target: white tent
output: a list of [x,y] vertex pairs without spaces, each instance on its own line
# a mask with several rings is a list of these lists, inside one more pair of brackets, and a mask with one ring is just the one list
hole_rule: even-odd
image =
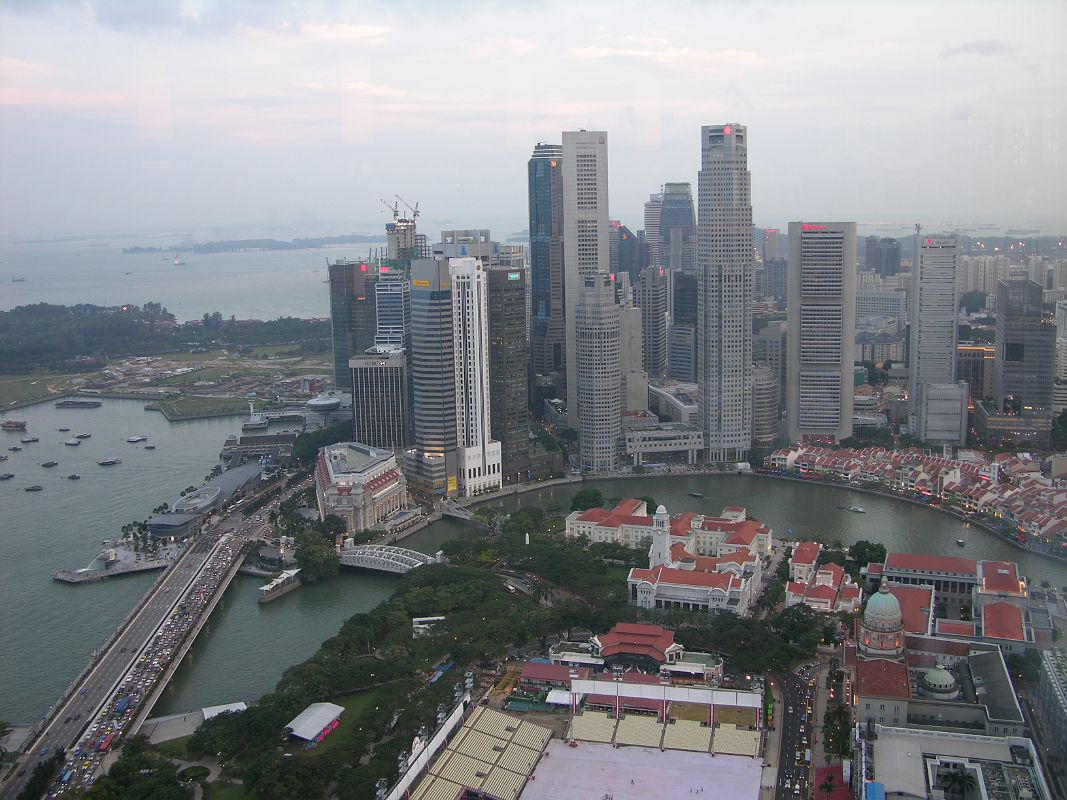
[[292,736],[308,741],[315,741],[317,736],[344,712],[344,708],[336,704],[323,702],[311,704],[287,725],[286,729]]

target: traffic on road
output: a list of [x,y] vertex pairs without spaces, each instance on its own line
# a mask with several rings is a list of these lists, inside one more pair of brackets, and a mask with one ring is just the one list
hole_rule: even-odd
[[779,710],[778,722],[781,732],[781,740],[777,775],[776,800],[786,800],[809,797],[809,792],[812,764],[812,745],[814,737],[815,680],[809,666],[799,668],[794,672],[780,673],[777,677],[782,696],[783,708]]

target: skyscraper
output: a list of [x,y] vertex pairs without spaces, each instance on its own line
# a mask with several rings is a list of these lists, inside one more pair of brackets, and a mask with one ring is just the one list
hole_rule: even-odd
[[[958,254],[958,239],[954,236],[928,236],[917,226],[913,259],[908,319],[910,324],[909,353],[909,427],[912,433],[925,441],[944,444],[966,444],[966,410],[968,390],[955,381],[958,338],[958,294],[956,282],[956,265]],[[941,385],[935,390],[926,391],[927,385]],[[936,404],[932,399],[935,393],[938,399]],[[952,393],[963,393],[961,398]]]
[[[502,483],[500,442],[492,438],[490,419],[488,308],[487,266],[475,257],[450,258],[448,268],[451,285],[452,313],[452,337],[454,346],[455,396],[459,490],[462,496],[469,497],[499,488]],[[518,331],[521,336],[523,330],[520,325]]]
[[993,391],[999,413],[1027,417],[1045,417],[1051,414],[1056,362],[1056,328],[1052,321],[1044,318],[1042,311],[1042,289],[1040,284],[1031,280],[1000,280],[997,287],[996,328],[995,338],[997,349],[993,374]]
[[644,204],[644,233],[647,250],[647,262],[644,266],[661,265],[661,219],[663,207],[663,193],[650,194],[649,200]]
[[458,491],[456,464],[457,433],[456,392],[451,281],[446,260],[417,259],[412,262],[411,319],[412,447],[405,454],[405,470],[411,491],[427,499],[456,495]]
[[687,182],[665,183],[661,196],[662,200],[659,222],[659,237],[660,241],[658,252],[660,263],[654,266],[663,266],[673,270],[691,270],[695,268],[696,230],[691,184]]
[[378,275],[375,263],[342,259],[328,265],[328,277],[330,294],[331,334],[335,388],[340,391],[351,391],[351,375],[348,361],[354,355],[359,354],[374,346],[376,328],[375,285]]
[[528,369],[528,351],[523,333],[527,277],[526,270],[501,267],[488,270],[489,387],[490,407],[490,431],[492,438],[500,442],[503,479],[507,484],[527,480],[529,476]]
[[648,376],[643,364],[643,320],[642,309],[634,305],[630,298],[625,297],[620,300],[617,293],[616,298],[619,308],[618,318],[620,347],[619,369],[620,375],[620,411],[624,413],[648,410]]
[[889,277],[899,273],[901,264],[901,254],[900,241],[889,237],[878,240],[875,246],[875,262],[873,267],[881,277]]
[[[581,418],[583,404],[579,403],[577,381],[579,366],[576,360],[576,312],[579,290],[584,287],[584,278],[588,276],[607,276],[609,272],[609,240],[607,134],[603,131],[582,131],[563,132],[564,288],[564,302],[566,325],[566,358],[568,425],[579,433],[605,430],[600,426],[583,426]],[[604,443],[583,442],[582,447],[598,453],[604,450]],[[618,374],[614,378],[617,392]],[[582,373],[588,375],[589,369],[583,369]]]
[[668,338],[668,367],[669,377],[679,382],[696,383],[696,341],[698,294],[698,276],[694,273],[678,271],[670,273],[671,301],[671,317]]
[[374,338],[374,347],[379,350],[398,350],[406,353],[410,345],[410,310],[411,288],[410,282],[401,270],[381,265],[375,287],[376,309],[376,332]]
[[575,357],[569,362],[577,366],[577,374],[573,382],[575,398],[573,409],[577,411],[580,465],[582,470],[603,471],[617,467],[621,432],[620,327],[620,308],[615,298],[615,290],[609,274],[592,273],[581,277],[573,309],[575,325],[574,347]]
[[803,223],[792,221],[789,225],[787,401],[786,416],[790,440],[839,441],[852,435],[856,287],[856,224],[851,222]]
[[403,350],[387,349],[383,352],[374,352],[355,355],[350,360],[353,406],[354,440],[372,447],[397,451],[405,449],[410,441],[410,420],[411,416],[407,358]]
[[637,286],[637,304],[640,308],[642,317],[643,345],[643,368],[649,379],[655,380],[666,375],[667,363],[668,285],[665,267],[649,267],[641,272]]
[[531,356],[534,372],[544,375],[559,373],[563,381],[566,369],[566,327],[564,315],[563,244],[563,197],[562,174],[563,146],[542,143],[536,145],[528,165],[531,309],[532,319],[531,342]]
[[744,460],[751,445],[752,429],[751,381],[752,361],[753,230],[749,172],[747,166],[747,132],[744,126],[730,124],[701,127],[701,168],[698,178],[698,261],[699,275],[697,347],[697,381],[700,388],[701,417],[709,461]]
[[753,389],[752,393],[753,415],[753,445],[765,447],[772,445],[778,436],[779,408],[779,381],[776,373],[770,366],[761,363],[756,365],[753,371]]

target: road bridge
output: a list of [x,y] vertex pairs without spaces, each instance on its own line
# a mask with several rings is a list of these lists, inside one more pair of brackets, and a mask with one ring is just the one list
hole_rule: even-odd
[[342,548],[340,552],[340,565],[350,567],[354,567],[397,574],[404,574],[417,567],[429,564],[440,563],[444,557],[439,551],[436,557],[404,548],[389,545],[370,544]]
[[462,520],[473,520],[473,514],[469,509],[450,500],[441,500],[438,506],[443,515]]

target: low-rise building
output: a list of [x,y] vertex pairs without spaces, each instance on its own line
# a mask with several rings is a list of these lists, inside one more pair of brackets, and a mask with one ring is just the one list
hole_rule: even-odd
[[392,514],[407,506],[408,499],[406,479],[397,464],[395,453],[390,450],[381,450],[356,442],[345,442],[326,447],[320,450],[315,470],[315,484],[320,520],[331,514],[344,519],[349,531],[369,529],[380,523]]
[[[785,607],[803,604],[817,611],[833,613],[841,612],[854,613],[859,610],[862,600],[862,591],[840,564],[828,563],[820,566],[815,566],[807,581],[791,580],[786,584]],[[791,560],[791,572],[794,565]]]

